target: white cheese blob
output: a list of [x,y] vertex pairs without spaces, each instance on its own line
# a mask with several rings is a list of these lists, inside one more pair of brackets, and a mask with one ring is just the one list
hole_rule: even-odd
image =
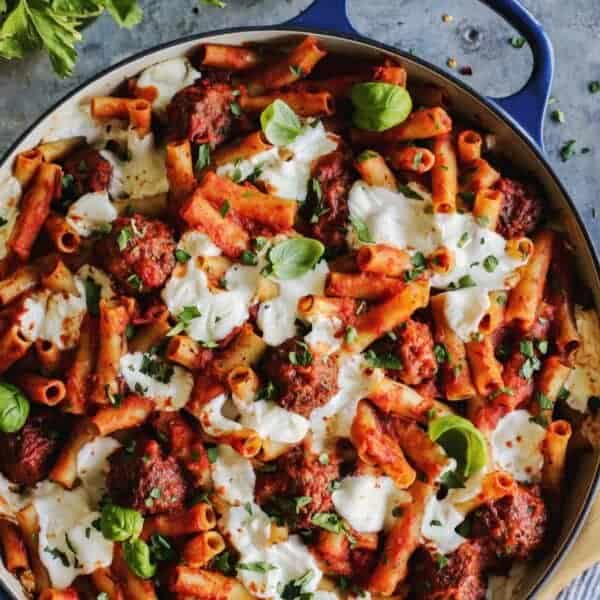
[[97,505],[105,490],[105,478],[108,471],[108,456],[121,445],[113,438],[97,438],[80,449],[77,459],[77,472],[81,482],[80,486],[72,490],[66,490],[59,485],[48,481],[38,484],[33,495],[33,505],[37,513],[40,527],[39,536],[39,556],[48,571],[53,587],[64,588],[69,586],[78,575],[91,573],[98,568],[108,566],[112,563],[113,543],[107,539],[91,524],[101,516],[97,509]]
[[[450,489],[445,497],[441,500],[434,494],[429,500],[426,506],[421,527],[421,536],[431,543],[443,554],[449,554],[458,548],[466,539],[456,532],[455,528],[463,522],[467,514],[461,504],[472,499],[480,493],[483,479],[485,475],[485,469],[467,478],[464,488]],[[444,471],[456,469],[455,459],[450,459]]]
[[520,588],[527,574],[528,568],[527,563],[521,562],[514,562],[511,567],[507,576],[503,576],[493,575],[488,577],[488,586],[486,592],[485,600],[512,600],[523,596],[522,591]]
[[490,301],[488,292],[485,288],[475,287],[474,287],[447,292],[441,295],[444,299],[444,312],[448,325],[463,341],[467,342],[471,340],[473,334],[478,331],[480,321],[490,308]]
[[84,136],[89,144],[101,141],[105,135],[107,130],[112,129],[115,125],[119,128],[120,124],[118,121],[102,122],[94,120],[91,115],[91,108],[89,103],[85,104],[69,103],[56,111],[53,111],[48,120],[45,135],[42,137],[44,142],[57,141],[80,136]]
[[19,211],[19,203],[22,193],[21,183],[15,178],[11,174],[6,177],[0,173],[0,217],[2,224],[0,227],[0,259],[4,258],[7,254],[7,244],[15,224]]
[[200,413],[199,420],[205,432],[212,436],[217,437],[229,432],[240,430],[243,427],[235,420],[237,416],[237,410],[229,398],[224,394],[220,394],[202,406]]
[[254,503],[254,489],[256,478],[251,462],[239,454],[228,445],[217,445],[217,460],[211,464],[211,469],[214,487],[219,496],[231,504]]
[[459,285],[460,278],[469,276],[475,284],[490,290],[506,289],[516,269],[527,261],[516,259],[506,254],[506,240],[500,235],[479,225],[471,214],[434,214],[429,202],[409,199],[401,193],[368,185],[360,180],[353,185],[349,195],[349,213],[366,224],[373,239],[378,243],[386,243],[403,248],[422,252],[426,255],[443,245],[451,250],[454,256],[454,268],[447,274],[434,274],[431,280],[433,287],[445,288],[453,284]]
[[212,257],[221,255],[221,251],[219,247],[215,245],[207,235],[201,232],[193,230],[188,230],[183,234],[178,243],[178,247],[188,253],[193,257]]
[[153,65],[142,71],[137,81],[137,86],[141,88],[153,86],[158,94],[152,103],[153,109],[157,111],[164,111],[172,98],[179,90],[194,83],[194,81],[201,78],[201,73],[194,68],[187,58],[180,57],[167,60]]
[[296,279],[280,280],[273,278],[279,285],[280,295],[260,304],[257,319],[257,324],[261,328],[265,342],[272,346],[277,346],[296,334],[295,320],[298,316],[297,305],[300,298],[306,295],[324,295],[325,282],[329,269],[326,261],[321,261],[311,270]]
[[47,289],[33,293],[24,300],[23,307],[23,311],[18,318],[21,333],[28,341],[35,341],[39,336],[45,317],[46,307],[50,293]]
[[156,196],[167,193],[169,189],[165,163],[166,157],[165,149],[156,145],[153,134],[149,133],[142,138],[133,130],[129,129],[125,133],[121,130],[115,129],[109,137],[116,140],[122,145],[126,145],[130,160],[122,160],[109,150],[104,150],[100,153],[112,164],[113,171],[108,191],[113,198],[124,197],[142,198],[148,196]]
[[81,237],[88,237],[102,226],[113,222],[118,216],[117,210],[111,202],[106,191],[88,193],[82,196],[68,208],[66,219],[69,224]]
[[302,201],[306,199],[311,163],[319,157],[333,152],[337,147],[337,143],[328,134],[320,121],[311,122],[305,121],[301,132],[294,141],[287,145],[271,149],[244,160],[226,164],[217,169],[217,175],[243,180],[259,168],[260,172],[257,179],[265,183],[270,192],[280,197]]
[[381,371],[371,369],[364,362],[360,354],[350,356],[346,356],[341,359],[338,377],[339,390],[326,404],[312,411],[310,418],[311,442],[314,451],[318,453],[340,437],[348,439],[358,403],[382,375]]
[[340,349],[344,337],[338,335],[342,326],[342,321],[335,317],[327,317],[320,315],[315,315],[308,320],[312,327],[310,333],[305,336],[304,341],[317,351],[323,354],[330,354]]
[[339,487],[332,493],[332,500],[338,514],[345,518],[353,529],[361,533],[372,533],[381,531],[384,527],[388,529],[394,522],[393,510],[400,505],[411,501],[411,497],[407,492],[396,487],[392,479],[384,476],[378,477],[371,475],[360,475],[346,477],[340,481]]
[[194,380],[192,374],[184,368],[177,365],[168,365],[172,370],[170,377],[164,377],[169,381],[160,381],[154,377],[142,371],[147,371],[143,367],[145,360],[162,361],[159,357],[148,355],[141,352],[125,354],[120,360],[120,373],[130,390],[134,391],[144,396],[152,398],[156,403],[157,410],[174,411],[183,408],[188,401],[194,384]]
[[255,504],[242,507],[231,507],[225,511],[218,525],[220,530],[240,554],[239,565],[252,565],[252,563],[263,563],[269,567],[263,572],[238,567],[237,577],[252,595],[259,598],[279,598],[282,590],[289,581],[299,578],[311,570],[312,576],[305,586],[304,591],[311,592],[315,590],[321,581],[322,573],[312,555],[298,535],[290,535],[285,542],[271,543],[271,534],[272,520]]
[[309,421],[300,415],[291,411],[286,410],[274,402],[260,400],[251,404],[247,409],[242,412],[240,421],[243,426],[255,430],[261,438],[280,443],[295,444],[301,441],[307,434],[309,427]]
[[14,517],[15,513],[22,509],[27,503],[27,497],[20,493],[20,486],[10,481],[0,472],[0,515],[5,515],[10,517]]
[[508,472],[517,480],[523,482],[530,482],[539,480],[544,461],[541,447],[547,431],[541,426],[531,420],[532,415],[526,410],[515,410],[504,416],[499,422],[491,437],[492,456],[499,468]]
[[591,396],[600,396],[600,375],[598,369],[600,362],[600,322],[596,311],[592,309],[586,310],[580,306],[575,306],[575,318],[578,331],[581,339],[581,343],[575,354],[574,367],[563,386],[570,392],[566,402],[570,407],[580,412],[587,412],[588,401]]
[[112,281],[109,276],[103,270],[88,264],[84,264],[76,273],[78,279],[84,282],[90,279],[97,285],[100,287],[100,297],[103,299],[111,299],[116,297],[116,293],[113,287]]

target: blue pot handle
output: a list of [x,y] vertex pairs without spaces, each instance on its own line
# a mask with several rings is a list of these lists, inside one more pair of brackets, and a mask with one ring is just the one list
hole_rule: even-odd
[[[551,43],[539,22],[516,0],[481,0],[515,27],[528,42],[533,52],[534,66],[530,78],[522,89],[510,96],[503,98],[488,98],[497,106],[510,115],[539,147],[543,150],[543,124],[553,78],[554,64],[554,55]],[[336,33],[358,35],[350,22],[347,13],[347,0],[316,0],[296,17],[284,25],[313,29],[328,30]]]

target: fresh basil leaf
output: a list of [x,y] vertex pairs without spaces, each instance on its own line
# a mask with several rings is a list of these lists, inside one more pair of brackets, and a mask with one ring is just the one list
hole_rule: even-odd
[[268,257],[270,264],[270,272],[277,278],[283,280],[295,279],[300,277],[309,271],[314,268],[323,255],[325,248],[320,241],[310,238],[299,237],[286,240],[277,244],[269,250]]
[[485,438],[477,428],[468,420],[455,414],[438,418],[429,422],[428,433],[431,440],[438,443],[443,447],[447,454],[457,461],[458,472],[467,477],[482,469],[487,462],[487,448]]
[[266,562],[262,561],[256,561],[258,562],[246,563],[238,563],[237,568],[239,570],[245,570],[260,573],[265,573],[269,571],[273,570],[277,568],[276,566]]
[[195,167],[195,171],[198,172],[202,171],[205,167],[209,166],[211,161],[210,144],[206,143],[202,144],[198,147],[198,153],[196,162]]
[[356,234],[359,241],[365,243],[374,243],[375,241],[372,236],[366,223],[359,218],[352,215],[350,215],[349,219],[352,226]]
[[260,117],[261,127],[265,136],[270,143],[280,146],[289,144],[300,134],[301,128],[301,124],[299,119],[293,110],[282,100],[277,99],[262,112]]
[[351,90],[351,100],[354,107],[353,118],[354,125],[361,129],[372,131],[384,131],[405,121],[412,109],[412,101],[407,89],[394,84],[379,82],[368,82],[354,85]]

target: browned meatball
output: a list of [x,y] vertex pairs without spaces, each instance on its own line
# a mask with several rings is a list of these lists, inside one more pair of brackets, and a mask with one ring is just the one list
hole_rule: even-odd
[[[279,514],[293,526],[300,528],[314,527],[310,519],[315,513],[332,511],[332,506],[330,483],[339,477],[339,466],[337,458],[333,454],[323,455],[316,455],[301,447],[296,447],[285,454],[275,462],[275,470],[271,472],[258,472],[255,490],[256,499],[259,504],[266,505],[269,512]],[[293,501],[300,497],[310,498],[310,501],[297,509]]]
[[102,240],[99,245],[99,255],[105,267],[127,290],[137,292],[146,292],[163,286],[175,265],[174,253],[176,245],[170,228],[161,221],[147,218],[138,213],[129,218],[120,217],[113,224],[111,234]]
[[486,593],[486,581],[485,570],[489,562],[485,548],[478,540],[464,542],[457,550],[445,557],[426,546],[422,546],[416,551],[411,560],[410,578],[416,599],[421,600],[484,600]]
[[505,497],[475,511],[472,526],[472,536],[478,538],[493,552],[499,557],[506,557],[522,559],[529,559],[542,546],[548,523],[548,515],[538,487],[529,488],[518,484],[517,491],[514,495]]
[[335,247],[345,247],[345,229],[349,213],[347,199],[353,179],[351,162],[343,151],[335,151],[318,159],[312,169],[312,176],[319,182],[319,192],[312,190],[308,197],[305,209],[305,215],[309,224],[307,234],[322,241],[325,245]]
[[231,133],[234,117],[230,107],[234,100],[233,89],[229,84],[215,81],[202,80],[181,90],[173,97],[167,108],[169,128],[167,137],[173,140],[186,139],[198,143],[209,143],[213,148],[227,139]]
[[112,166],[109,161],[102,157],[99,152],[91,148],[85,148],[76,152],[67,159],[63,166],[64,175],[72,177],[72,187],[74,194],[78,197],[87,193],[104,191],[108,188],[112,174]]
[[429,328],[426,324],[410,319],[403,326],[395,330],[396,340],[393,350],[394,354],[400,358],[403,367],[399,370],[390,372],[403,382],[410,385],[416,385],[435,376],[437,369],[437,363],[434,352],[434,344],[433,337]]
[[300,340],[292,338],[277,347],[268,349],[262,362],[264,375],[276,386],[279,395],[276,401],[283,407],[307,418],[314,409],[325,404],[338,390],[337,378],[338,374],[338,366],[336,360],[332,357],[315,354]]
[[187,483],[176,459],[171,456],[164,457],[159,444],[154,440],[141,438],[136,440],[133,452],[123,447],[109,457],[110,467],[106,482],[112,501],[117,504],[133,508],[145,514],[153,514],[176,511],[182,509],[187,493]]
[[68,420],[65,415],[55,411],[37,410],[35,414],[31,414],[21,430],[14,433],[0,434],[0,468],[9,480],[19,484],[31,486],[47,477],[62,443]]
[[537,226],[541,218],[542,208],[542,201],[538,193],[532,185],[524,185],[512,179],[502,178],[498,182],[495,187],[505,195],[496,231],[507,238],[513,238],[530,234]]

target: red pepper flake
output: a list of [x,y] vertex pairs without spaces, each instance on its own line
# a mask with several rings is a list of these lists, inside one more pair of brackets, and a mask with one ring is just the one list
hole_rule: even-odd
[[467,65],[465,66],[464,66],[459,69],[459,73],[464,76],[472,76],[473,74],[473,70],[471,66]]

